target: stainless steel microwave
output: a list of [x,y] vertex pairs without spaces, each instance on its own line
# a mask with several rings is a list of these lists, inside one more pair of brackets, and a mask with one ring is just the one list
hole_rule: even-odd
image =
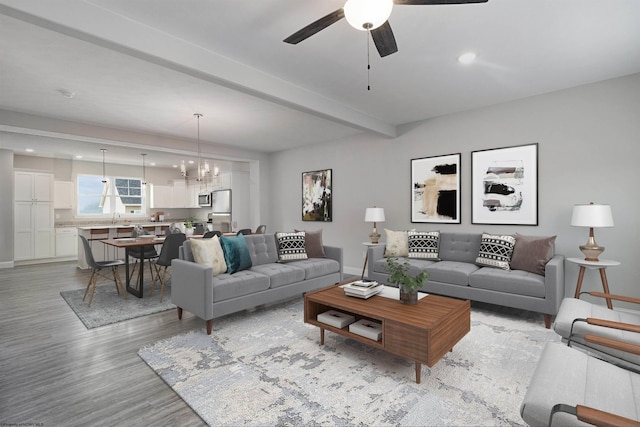
[[198,195],[198,205],[201,207],[211,207],[212,205],[212,194],[213,193],[209,192],[207,193],[203,193]]

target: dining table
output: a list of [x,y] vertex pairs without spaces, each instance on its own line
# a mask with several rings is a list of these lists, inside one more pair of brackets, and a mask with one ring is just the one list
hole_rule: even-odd
[[[165,236],[157,236],[147,235],[147,237],[139,237],[135,238],[131,237],[119,238],[113,238],[100,240],[105,244],[119,248],[125,248],[125,263],[126,285],[126,290],[133,295],[139,298],[143,298],[144,270],[144,253],[146,247],[164,244]],[[138,287],[136,288],[131,286],[129,274],[129,255],[131,250],[139,250],[140,254],[140,265],[138,279]]]

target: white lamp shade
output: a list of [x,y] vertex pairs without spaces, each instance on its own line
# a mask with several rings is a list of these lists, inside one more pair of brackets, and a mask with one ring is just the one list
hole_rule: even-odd
[[387,21],[391,13],[393,5],[393,0],[347,0],[343,8],[346,19],[351,26],[360,30],[372,30],[379,27]]
[[385,220],[385,216],[384,209],[382,208],[374,207],[372,208],[366,208],[365,217],[365,222],[384,222]]
[[614,225],[611,209],[609,205],[587,204],[582,205],[574,205],[571,223],[572,226],[588,227],[613,227]]

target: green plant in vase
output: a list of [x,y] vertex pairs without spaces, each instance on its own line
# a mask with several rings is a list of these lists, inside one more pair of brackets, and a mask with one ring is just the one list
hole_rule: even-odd
[[387,271],[390,275],[388,281],[398,285],[400,293],[400,302],[407,304],[417,304],[417,292],[423,285],[427,281],[429,276],[428,272],[424,271],[415,276],[408,273],[410,266],[409,262],[405,260],[401,264],[397,257],[390,257],[386,259]]
[[184,222],[185,230],[186,234],[191,234],[193,231],[193,223],[195,220],[195,218],[193,217],[187,217]]

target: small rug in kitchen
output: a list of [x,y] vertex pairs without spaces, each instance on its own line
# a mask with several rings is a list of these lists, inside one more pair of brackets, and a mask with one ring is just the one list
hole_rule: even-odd
[[474,425],[525,425],[519,414],[519,408],[544,345],[548,341],[558,341],[557,335],[543,326],[542,315],[499,307],[472,306],[471,331],[433,368],[423,367],[421,384],[415,384],[415,363],[327,331],[324,346],[319,345],[319,328],[303,323],[303,301],[298,299],[249,313],[243,312],[214,320],[214,330],[209,337],[202,329],[160,341],[139,351],[140,357],[209,425],[377,425]]
[[91,306],[88,306],[89,294],[83,302],[83,296],[85,288],[69,291],[63,291],[59,293],[82,322],[87,329],[91,329],[172,309],[177,307],[171,301],[171,287],[166,285],[162,303],[160,300],[158,283],[152,296],[150,293],[150,286],[144,289],[143,298],[138,298],[131,294],[127,294],[126,300],[116,292],[115,284],[113,283],[97,286]]

